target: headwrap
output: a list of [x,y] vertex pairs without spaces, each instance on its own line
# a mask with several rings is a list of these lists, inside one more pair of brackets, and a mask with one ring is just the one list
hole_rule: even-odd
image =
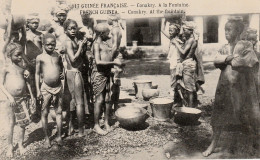
[[95,31],[99,33],[103,33],[109,31],[110,29],[109,30],[109,25],[106,23],[98,23],[95,28]]
[[23,48],[20,44],[12,42],[8,44],[6,51],[7,57],[11,57],[11,56],[16,50],[21,49],[22,51]]
[[182,27],[190,30],[194,30],[196,28],[196,24],[192,21],[185,21],[184,20],[183,25]]
[[61,5],[56,8],[55,9],[55,13],[56,15],[63,14],[67,14],[69,10],[69,7],[65,5]]
[[27,16],[27,23],[29,23],[34,20],[37,20],[39,23],[40,19],[38,16],[38,14],[34,13],[36,14],[31,14]]

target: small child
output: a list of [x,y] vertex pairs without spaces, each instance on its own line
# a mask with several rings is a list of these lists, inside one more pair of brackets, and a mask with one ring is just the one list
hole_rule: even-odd
[[27,91],[26,86],[28,87],[33,104],[35,104],[35,100],[32,93],[30,85],[27,81],[24,74],[25,69],[21,65],[23,50],[22,46],[17,43],[10,43],[6,49],[7,57],[11,59],[11,63],[6,65],[2,71],[2,75],[0,78],[0,91],[2,91],[0,94],[1,100],[4,100],[3,106],[8,116],[8,144],[7,157],[13,157],[13,132],[15,123],[19,125],[19,139],[18,146],[21,154],[25,154],[26,150],[23,146],[25,127],[29,124],[30,120],[28,105],[28,100],[26,92]]
[[[47,119],[50,107],[53,106],[55,110],[56,115],[57,131],[57,136],[56,141],[60,146],[62,143],[61,133],[62,125],[62,88],[61,77],[63,69],[62,61],[61,57],[58,53],[54,51],[56,44],[56,39],[54,35],[48,33],[43,36],[43,53],[37,56],[36,61],[36,70],[35,77],[36,81],[37,99],[43,101],[42,106],[41,120],[45,137],[45,145],[48,149],[51,145],[47,132],[47,127],[48,119]],[[42,74],[42,79],[43,81],[40,88],[40,74]]]
[[[96,25],[95,30],[97,38],[93,45],[93,49],[95,58],[95,63],[94,61],[91,77],[93,89],[95,105],[94,103],[94,123],[95,121],[94,130],[95,132],[101,135],[104,135],[108,133],[111,129],[110,125],[109,124],[109,113],[111,108],[110,101],[110,84],[111,68],[115,65],[121,67],[122,65],[123,64],[119,61],[114,61],[113,62],[111,52],[112,48],[113,47],[108,45],[107,40],[110,39],[109,34],[110,32],[108,24],[104,23],[100,23]],[[105,103],[105,126],[107,131],[105,131],[100,127],[99,120],[102,104]]]

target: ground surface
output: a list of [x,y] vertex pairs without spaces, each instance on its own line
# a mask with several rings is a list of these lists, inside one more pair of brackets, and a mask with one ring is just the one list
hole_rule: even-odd
[[[151,117],[146,120],[146,124],[139,130],[133,131],[126,130],[115,124],[116,129],[105,136],[99,136],[90,130],[90,125],[86,123],[86,136],[83,138],[78,138],[74,136],[64,138],[64,146],[60,148],[54,146],[50,149],[43,148],[43,134],[40,123],[36,124],[32,124],[27,127],[25,139],[26,141],[25,145],[28,151],[24,156],[20,156],[16,150],[14,159],[79,159],[123,159],[149,160],[152,159],[156,160],[171,159],[199,159],[204,158],[201,154],[209,144],[212,132],[210,124],[210,117],[215,90],[220,72],[214,68],[211,62],[204,62],[205,72],[205,76],[206,82],[203,86],[206,92],[204,95],[199,95],[199,99],[201,103],[199,107],[203,112],[202,116],[199,120],[199,123],[191,126],[181,126],[171,122],[158,122]],[[172,98],[168,93],[170,88],[169,65],[165,59],[151,58],[150,59],[134,60],[128,60],[121,88],[122,92],[120,97],[122,104],[132,102],[145,104],[149,105],[149,103],[135,98],[129,94],[133,89],[132,82],[139,79],[150,80],[155,84],[159,84],[160,96]],[[260,153],[251,147],[247,135],[238,131],[236,132],[223,132],[216,152],[207,158],[260,158]],[[3,110],[0,106],[0,159],[6,159],[5,154],[7,141],[5,115]],[[50,134],[52,136],[56,133],[55,123],[51,121],[49,122]],[[17,143],[16,132],[14,138],[14,143]],[[15,127],[15,132],[18,130]]]

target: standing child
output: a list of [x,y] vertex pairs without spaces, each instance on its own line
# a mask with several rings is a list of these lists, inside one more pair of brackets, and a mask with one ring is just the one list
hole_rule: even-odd
[[26,81],[24,73],[24,69],[21,65],[22,59],[23,49],[21,45],[16,43],[10,43],[7,47],[6,51],[7,57],[11,59],[11,63],[5,66],[5,67],[2,71],[2,75],[0,78],[0,91],[2,91],[0,96],[2,101],[4,100],[3,106],[8,116],[8,144],[7,157],[13,157],[13,132],[15,123],[19,124],[19,139],[18,146],[21,154],[27,152],[23,146],[25,127],[29,124],[30,120],[28,106],[28,101],[26,91],[26,84],[27,86],[34,104],[35,104],[34,98],[31,89],[30,84]]
[[176,71],[177,63],[179,55],[177,48],[172,44],[172,41],[175,39],[177,39],[177,35],[178,35],[180,30],[180,26],[177,24],[171,24],[169,25],[169,29],[168,33],[165,29],[166,22],[165,19],[162,19],[161,31],[171,42],[169,48],[168,58],[170,62],[170,66],[171,82],[171,88],[172,88],[170,92],[173,95],[174,92],[177,84],[176,75]]
[[257,129],[259,129],[260,119],[259,102],[257,92],[257,84],[255,76],[255,67],[258,67],[258,60],[256,54],[254,53],[253,46],[250,42],[246,41],[240,41],[240,36],[244,28],[242,17],[231,17],[228,21],[225,26],[225,34],[228,44],[224,45],[220,50],[216,57],[214,62],[215,66],[221,70],[221,72],[216,90],[215,98],[215,102],[213,110],[211,119],[211,123],[213,131],[213,138],[211,143],[207,149],[203,154],[204,156],[208,156],[213,153],[221,134],[222,130],[227,128],[231,126],[243,126],[248,128],[250,132],[249,133],[257,134]]
[[[110,84],[111,68],[115,65],[119,66],[119,67],[123,65],[120,61],[114,62],[116,61],[112,61],[111,46],[108,45],[107,40],[110,39],[109,34],[110,32],[108,24],[104,23],[99,23],[95,28],[96,36],[97,36],[96,40],[93,45],[93,49],[95,58],[95,61],[93,65],[93,70],[91,76],[92,83],[95,103],[94,106],[94,124],[95,122],[94,131],[99,134],[102,135],[106,135],[111,128],[109,124],[109,112],[111,107],[110,106]],[[105,131],[100,127],[99,120],[101,109],[103,103],[105,103],[105,126],[107,131]]]
[[[62,143],[61,133],[62,123],[62,85],[60,76],[63,70],[62,60],[59,54],[55,52],[56,40],[55,36],[48,33],[43,36],[43,53],[37,56],[36,61],[36,71],[35,75],[36,83],[37,95],[37,99],[43,101],[42,106],[41,120],[45,137],[45,145],[47,148],[51,146],[49,138],[47,132],[47,127],[48,119],[47,119],[49,111],[51,104],[55,108],[57,128],[57,136],[56,140],[58,144]],[[42,79],[43,81],[40,88],[40,76],[42,73]]]
[[[65,47],[65,56],[67,63],[67,67],[66,76],[68,85],[72,98],[75,102],[76,106],[76,110],[78,123],[79,132],[78,136],[80,137],[84,135],[84,117],[85,113],[84,106],[86,102],[87,104],[84,88],[84,83],[82,75],[83,59],[83,45],[87,42],[87,38],[83,39],[83,41],[78,41],[76,37],[78,28],[77,22],[73,20],[69,19],[64,22],[64,29],[66,34]],[[73,130],[71,121],[70,120],[69,129],[69,133],[70,135],[72,130]]]

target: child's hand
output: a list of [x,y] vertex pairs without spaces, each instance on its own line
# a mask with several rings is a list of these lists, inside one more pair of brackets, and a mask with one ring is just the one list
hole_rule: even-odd
[[82,47],[85,43],[86,45],[87,40],[87,37],[83,37],[85,38],[81,41],[79,41],[79,47]]
[[43,94],[42,96],[41,92],[38,92],[37,95],[37,100],[40,101],[43,99]]
[[60,72],[60,79],[63,80],[64,80],[64,76],[65,77],[63,72]]
[[10,102],[11,107],[15,107],[16,105],[16,103],[13,97],[12,96],[8,97],[8,98]]
[[31,73],[27,70],[25,70],[24,73],[24,78],[27,79],[29,78],[30,74]]

